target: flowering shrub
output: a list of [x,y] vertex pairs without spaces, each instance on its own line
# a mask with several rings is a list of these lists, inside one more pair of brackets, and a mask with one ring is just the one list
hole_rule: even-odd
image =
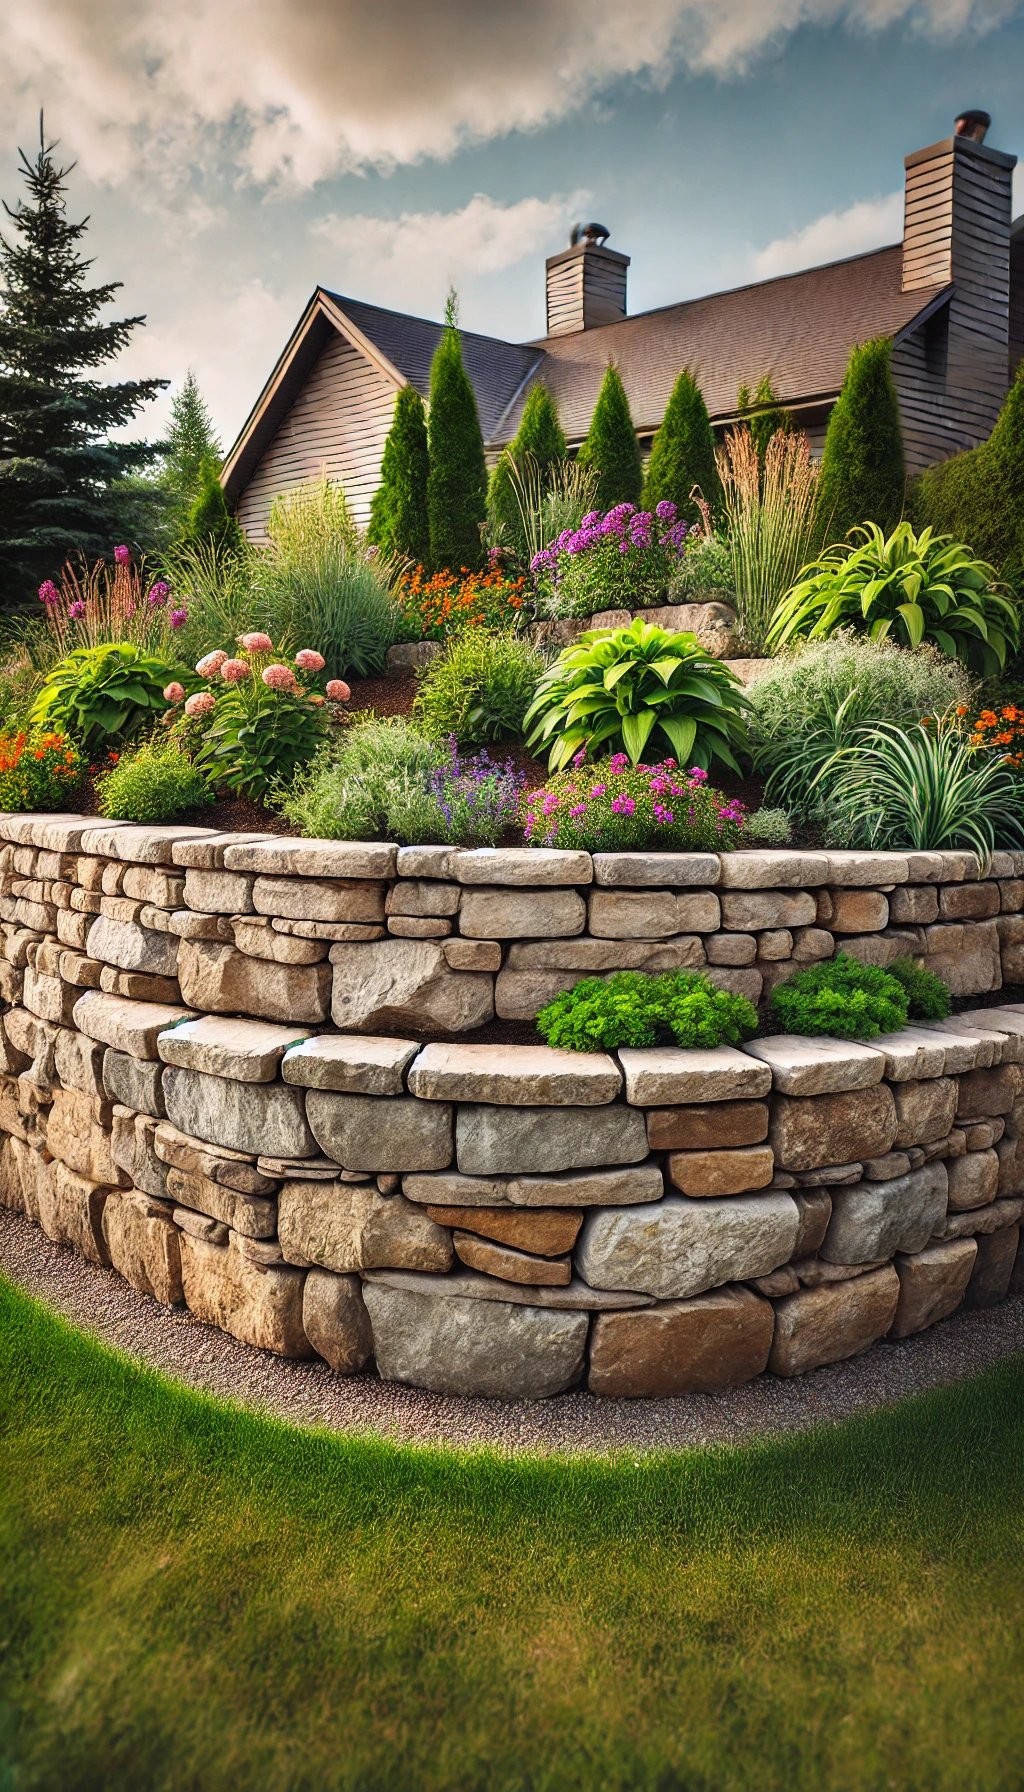
[[715,988],[704,973],[679,972],[656,975],[627,970],[604,978],[585,978],[555,998],[537,1013],[537,1028],[551,1047],[581,1051],[627,1047],[641,1048],[669,1042],[685,1048],[713,1048],[725,1043],[736,1045],[756,1032],[757,1012],[747,998]]
[[64,564],[58,583],[49,578],[39,586],[38,594],[50,633],[62,656],[79,645],[95,646],[112,641],[133,642],[156,651],[167,651],[172,637],[188,622],[188,606],[174,600],[169,583],[163,577],[147,582],[143,562],[135,562],[129,549],[122,544],[114,549],[113,564],[102,558],[90,564],[84,559]]
[[59,810],[66,806],[71,792],[82,776],[83,762],[77,747],[62,732],[21,732],[0,734],[0,809],[11,811]]
[[683,556],[685,544],[694,531],[679,518],[675,504],[665,499],[653,511],[644,511],[629,503],[619,504],[605,514],[594,510],[585,515],[578,530],[564,530],[555,541],[533,556],[531,568],[542,605],[550,615],[585,616],[610,608],[646,608],[666,598],[669,582]]
[[[997,709],[983,708],[969,724],[969,743],[971,747],[998,755],[1012,769],[1024,772],[1024,708],[1015,704],[1006,704]],[[968,713],[966,707],[958,707],[956,714],[964,718]]]
[[[202,657],[195,667],[199,676],[212,681],[212,686],[193,693],[182,704],[184,716],[192,723],[207,722],[194,746],[193,759],[212,783],[258,800],[266,797],[275,783],[289,779],[316,752],[325,728],[325,696],[308,684],[324,670],[324,657],[314,649],[300,649],[291,665],[273,661],[274,645],[270,636],[259,631],[237,636],[238,654],[232,657],[220,648]],[[181,700],[179,684],[165,691],[171,721]],[[334,701],[342,701],[339,686],[347,696],[349,688],[337,679],[328,688]],[[308,682],[299,681],[299,670]]]
[[526,580],[510,576],[503,569],[500,558],[490,558],[486,572],[444,570],[427,577],[422,566],[417,566],[397,590],[396,595],[403,619],[403,632],[408,639],[440,639],[460,629],[471,627],[508,629],[515,624],[523,607]]
[[708,784],[706,771],[698,767],[682,773],[673,758],[654,765],[631,766],[624,752],[590,766],[579,752],[570,767],[555,775],[541,788],[527,794],[523,809],[523,834],[528,844],[562,848],[606,851],[649,847],[712,851],[728,850],[738,844],[745,816],[744,806]]

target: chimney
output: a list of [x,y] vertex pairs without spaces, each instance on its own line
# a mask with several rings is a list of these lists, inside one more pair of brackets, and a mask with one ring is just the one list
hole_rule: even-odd
[[546,311],[548,336],[562,335],[622,320],[626,315],[626,286],[629,257],[606,247],[608,231],[597,223],[573,228],[569,248],[546,260]]
[[988,435],[1008,386],[1009,336],[1009,267],[1012,172],[1017,159],[990,147],[984,140],[991,121],[987,113],[972,109],[957,116],[952,136],[906,157],[902,287],[907,293],[953,284],[946,329],[946,391],[957,393],[972,422],[972,437],[978,441]]

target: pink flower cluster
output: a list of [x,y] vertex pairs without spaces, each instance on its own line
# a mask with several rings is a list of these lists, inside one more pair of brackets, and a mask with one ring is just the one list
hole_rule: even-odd
[[745,817],[744,805],[712,788],[705,769],[696,766],[683,773],[672,757],[653,765],[631,763],[623,751],[588,770],[583,752],[579,752],[568,769],[554,775],[545,786],[526,796],[522,829],[527,843],[608,850],[649,845],[719,850],[735,844]]
[[[235,638],[241,653],[235,656],[219,648],[204,655],[194,667],[201,678],[216,679],[229,686],[239,687],[253,683],[257,674],[262,685],[268,690],[282,695],[303,698],[313,707],[321,707],[326,699],[317,692],[307,690],[299,681],[295,671],[314,677],[323,671],[326,663],[323,655],[313,648],[302,648],[296,653],[293,666],[276,661],[262,667],[253,661],[275,652],[271,636],[261,631],[250,631]],[[212,714],[217,702],[215,691],[208,690],[195,693],[184,702],[184,712],[192,719]],[[351,694],[348,684],[339,678],[326,683],[326,698],[333,702],[346,702]],[[165,688],[164,695],[169,704],[176,706],[182,703],[186,693],[180,684],[174,683]]]

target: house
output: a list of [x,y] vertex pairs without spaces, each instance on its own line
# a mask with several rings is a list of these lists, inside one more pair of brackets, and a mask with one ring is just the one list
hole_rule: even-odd
[[[906,157],[903,241],[827,265],[629,316],[626,309],[628,256],[608,246],[597,225],[546,261],[547,335],[522,345],[462,330],[462,346],[490,461],[513,438],[530,384],[542,379],[554,394],[570,445],[584,439],[607,362],[619,367],[643,449],[660,423],[677,373],[687,365],[699,379],[716,429],[734,422],[737,388],[770,374],[778,395],[819,449],[852,347],[875,335],[891,336],[909,472],[987,438],[1024,347],[1024,217],[1011,224],[1011,177],[1016,158],[987,145],[988,114],[968,111],[957,119],[953,135]],[[427,397],[431,360],[444,326],[317,287],[225,462],[222,478],[228,502],[251,539],[262,539],[272,499],[325,470],[343,484],[358,520],[367,519],[398,388],[408,382]]]

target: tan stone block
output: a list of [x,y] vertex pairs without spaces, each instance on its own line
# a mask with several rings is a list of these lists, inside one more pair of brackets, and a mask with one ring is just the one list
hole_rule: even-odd
[[897,1255],[895,1265],[900,1282],[900,1295],[891,1335],[900,1338],[920,1332],[948,1316],[961,1304],[977,1256],[977,1244],[972,1238],[932,1245],[913,1255]]
[[802,927],[815,924],[817,919],[815,897],[807,891],[723,889],[720,896],[723,928],[756,933],[766,929]]
[[537,1256],[558,1256],[572,1250],[582,1224],[582,1213],[555,1209],[522,1209],[485,1206],[462,1206],[427,1204],[423,1210],[437,1225],[460,1229]]
[[931,1143],[948,1136],[955,1118],[958,1099],[958,1086],[955,1079],[944,1077],[937,1077],[918,1082],[908,1081],[894,1085],[893,1092],[898,1122],[898,1129],[894,1143],[898,1147]]
[[230,1233],[227,1244],[218,1245],[182,1232],[179,1240],[184,1298],[196,1318],[227,1332],[246,1343],[289,1357],[306,1357],[313,1353],[302,1324],[304,1273],[290,1266],[269,1266],[253,1262],[242,1253]]
[[285,1260],[302,1267],[316,1265],[340,1272],[389,1267],[441,1272],[450,1268],[453,1261],[452,1234],[429,1219],[425,1210],[399,1195],[381,1196],[371,1183],[311,1182],[305,1180],[284,1182],[278,1198],[278,1235]]
[[339,1275],[323,1269],[311,1269],[306,1276],[303,1292],[302,1319],[307,1339],[317,1353],[324,1358],[335,1373],[344,1375],[358,1373],[371,1358],[373,1349],[372,1333],[363,1298],[361,1282],[357,1275]]
[[150,1295],[168,1307],[182,1301],[181,1267],[178,1231],[167,1208],[135,1190],[127,1192],[113,1191],[103,1206],[102,1228],[112,1267],[137,1291]]
[[128,1178],[111,1156],[112,1106],[107,1100],[88,1095],[74,1089],[56,1089],[54,1093],[47,1128],[47,1146],[53,1156],[92,1181],[110,1186],[126,1186]]
[[445,961],[451,970],[462,971],[493,972],[500,970],[502,961],[502,948],[500,942],[470,940],[452,937],[442,945],[442,950]]
[[253,907],[258,914],[305,920],[336,922],[381,923],[384,919],[385,886],[380,882],[355,879],[332,881],[326,878],[314,880],[263,875],[257,877],[252,892]]
[[582,933],[586,922],[586,906],[581,896],[574,890],[548,888],[533,890],[481,889],[463,891],[459,912],[459,930],[464,937],[494,940],[572,936]]
[[424,1045],[408,1070],[409,1092],[424,1100],[481,1101],[513,1106],[525,1104],[583,1107],[604,1105],[620,1093],[623,1078],[615,1061],[606,1053],[559,1050],[543,1045],[530,1046],[478,1045],[453,1043]]
[[394,916],[388,920],[387,931],[391,937],[413,939],[444,939],[452,934],[452,922],[439,918]]
[[939,891],[939,915],[944,920],[960,920],[964,919],[985,920],[997,914],[1000,909],[999,888],[996,882],[980,881],[972,883],[956,883],[942,886]]
[[984,1206],[996,1198],[999,1179],[999,1161],[996,1151],[991,1149],[967,1154],[948,1162],[949,1194],[948,1206],[950,1212],[960,1212]]
[[1005,1114],[1011,1111],[1022,1092],[1021,1067],[1015,1064],[1002,1064],[989,1069],[973,1070],[960,1077],[956,1117],[958,1123]]
[[333,978],[332,1015],[339,1029],[394,1033],[409,1027],[459,1033],[487,1023],[494,1016],[494,984],[491,975],[451,970],[445,958],[447,942],[388,939],[364,944],[339,945],[332,948]]
[[767,1137],[769,1117],[767,1102],[752,1100],[725,1100],[687,1106],[650,1109],[647,1115],[648,1142],[652,1150],[701,1150],[762,1144]]
[[376,1097],[311,1088],[306,1095],[306,1118],[318,1145],[332,1159],[349,1170],[368,1172],[427,1172],[447,1168],[453,1156],[452,1105],[443,1101],[422,1101],[406,1096]]
[[776,1326],[768,1366],[772,1373],[787,1377],[854,1356],[888,1333],[897,1309],[900,1287],[897,1271],[888,1265],[849,1280],[815,1288],[805,1288],[776,1302]]
[[332,984],[331,966],[324,964],[302,966],[273,964],[265,960],[256,960],[226,944],[182,940],[178,943],[180,984],[184,1003],[210,1013],[247,1014],[266,1020],[305,1023],[321,1022],[328,1017]]
[[252,875],[227,871],[219,868],[189,867],[186,872],[184,887],[184,902],[191,909],[208,914],[239,915],[251,913],[253,909],[252,898],[254,879]]
[[310,965],[323,962],[328,956],[330,946],[327,940],[307,939],[277,931],[269,919],[262,917],[233,916],[230,924],[231,934],[236,948],[248,956],[282,965]]
[[608,1397],[662,1397],[715,1391],[750,1380],[766,1368],[773,1335],[774,1315],[770,1303],[744,1288],[724,1288],[710,1293],[630,1312],[597,1314],[591,1333],[589,1391]]
[[535,1256],[471,1233],[455,1231],[453,1239],[456,1255],[468,1267],[501,1280],[523,1286],[569,1286],[572,1276],[569,1257],[553,1258]]
[[58,1243],[66,1245],[88,1260],[106,1266],[110,1261],[102,1229],[102,1212],[111,1189],[94,1182],[60,1162],[52,1162],[45,1177],[40,1177],[37,1188],[39,1224],[48,1237]]
[[811,1097],[777,1095],[773,1101],[769,1137],[779,1167],[790,1170],[809,1170],[833,1164],[844,1164],[885,1155],[895,1142],[898,1124],[892,1093],[885,1084],[874,1087]]
[[668,938],[674,935],[717,932],[720,922],[720,908],[718,895],[713,890],[674,892],[669,890],[636,892],[613,889],[593,889],[588,900],[589,932],[596,937],[634,941]]
[[668,1159],[669,1180],[685,1194],[692,1196],[730,1196],[763,1189],[771,1183],[774,1172],[774,1157],[769,1145],[759,1145],[728,1150],[697,1150],[671,1153]]
[[389,890],[384,907],[388,916],[421,917],[452,917],[458,912],[460,898],[460,886],[443,881],[409,878],[403,880]]
[[738,968],[752,965],[757,955],[758,943],[754,935],[741,933],[722,933],[708,936],[703,944],[708,964],[718,966]]
[[793,1194],[799,1217],[799,1229],[793,1253],[794,1258],[801,1258],[817,1251],[823,1242],[827,1232],[832,1212],[832,1199],[826,1189],[794,1189]]
[[904,885],[893,890],[889,896],[890,921],[898,924],[903,923],[928,924],[937,920],[939,909],[938,890],[932,885]]

